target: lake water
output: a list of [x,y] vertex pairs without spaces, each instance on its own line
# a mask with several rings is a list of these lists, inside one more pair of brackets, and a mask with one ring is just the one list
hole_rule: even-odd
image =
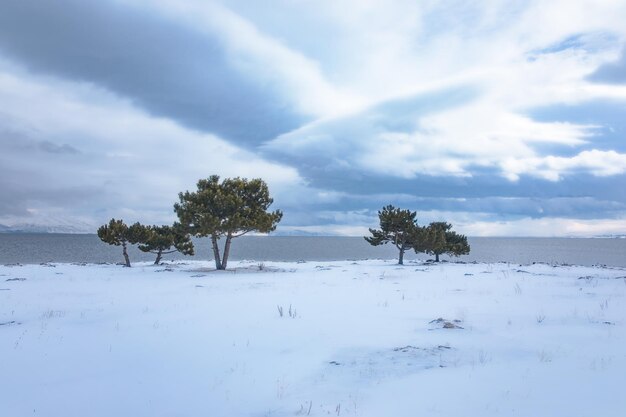
[[[477,238],[469,238],[472,254],[455,259],[463,261],[529,263],[538,262],[585,265],[602,265],[626,267],[626,239],[525,238]],[[372,247],[360,237],[303,237],[245,236],[233,240],[230,260],[279,261],[322,261],[397,258],[397,250],[391,245]],[[105,244],[95,235],[51,234],[0,234],[0,263],[84,262],[91,263],[122,261],[121,248]],[[195,239],[196,257],[186,257],[178,253],[167,255],[163,259],[183,259],[206,260],[212,259],[209,239]],[[154,261],[154,255],[144,253],[131,246],[129,250],[131,261]],[[429,259],[427,255],[407,252],[405,259]],[[450,259],[445,256],[441,259]]]

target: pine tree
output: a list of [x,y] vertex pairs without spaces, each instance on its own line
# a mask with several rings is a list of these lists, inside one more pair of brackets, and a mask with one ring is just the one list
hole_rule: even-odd
[[390,205],[388,205],[378,212],[380,226],[380,230],[370,228],[369,230],[372,236],[368,237],[364,237],[367,242],[374,246],[391,243],[399,250],[399,257],[398,264],[403,264],[403,258],[406,250],[413,248],[415,242],[414,240],[419,228],[417,224],[416,213],[409,210],[400,209]]
[[189,234],[185,232],[180,224],[176,223],[172,226],[145,226],[145,237],[138,246],[141,251],[156,254],[155,265],[159,264],[163,255],[172,253],[179,252],[185,255],[194,255],[194,247]]
[[[229,178],[225,179],[220,183],[219,176],[214,175],[206,179],[198,180],[196,192],[189,192],[179,193],[179,203],[174,204],[174,209],[183,227],[194,236],[201,237],[210,236],[216,269],[226,270],[232,239],[253,231],[268,233],[274,230],[282,217],[282,213],[279,209],[272,212],[267,211],[273,202],[269,195],[269,190],[266,183],[262,179]],[[225,236],[223,255],[221,255],[218,240]]]
[[466,236],[458,234],[451,230],[452,225],[445,222],[432,222],[429,226],[420,230],[418,239],[414,249],[417,252],[424,252],[435,256],[438,263],[440,254],[447,254],[451,256],[457,256],[469,254],[470,248]]
[[98,237],[104,242],[116,246],[122,246],[124,259],[126,267],[131,267],[131,265],[127,249],[127,244],[135,244],[142,241],[146,236],[144,227],[137,223],[134,224],[129,227],[121,220],[111,219],[109,223],[100,227],[97,232]]

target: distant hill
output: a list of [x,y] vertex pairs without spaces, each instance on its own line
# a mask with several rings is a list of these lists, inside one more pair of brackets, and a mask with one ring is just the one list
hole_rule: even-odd
[[96,233],[92,226],[86,224],[68,225],[61,224],[55,225],[45,225],[35,224],[20,223],[11,226],[0,224],[0,233],[60,233],[75,234]]
[[292,230],[279,230],[271,233],[271,236],[303,236],[301,237],[310,236],[314,237],[327,236],[337,236],[329,233],[312,232],[303,230],[295,229]]
[[599,238],[605,238],[622,239],[626,239],[626,235],[622,234],[608,234],[606,235],[599,235],[594,237]]
[[[20,224],[10,225],[0,224],[0,233],[54,233],[77,234],[95,233],[97,228],[86,223],[68,224],[61,224],[59,223],[51,225],[20,223]],[[272,236],[304,236],[306,237],[335,236],[328,233],[313,232],[297,229],[292,230],[280,230],[269,234]]]

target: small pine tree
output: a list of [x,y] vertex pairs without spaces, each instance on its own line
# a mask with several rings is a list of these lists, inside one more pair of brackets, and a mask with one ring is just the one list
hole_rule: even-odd
[[127,249],[127,244],[136,244],[146,238],[145,228],[138,223],[128,226],[121,220],[111,219],[109,223],[100,227],[97,232],[98,237],[104,242],[116,246],[122,246],[124,259],[126,267],[131,267],[131,265]]
[[445,222],[433,222],[428,226],[419,230],[414,249],[417,252],[423,252],[436,256],[435,262],[440,262],[440,254],[447,254],[450,256],[456,256],[465,255],[470,253],[470,247],[467,241],[467,237],[459,234],[451,230],[452,225]]
[[414,239],[418,229],[416,217],[416,213],[389,205],[378,211],[380,230],[370,228],[369,230],[372,236],[364,237],[367,242],[374,246],[391,243],[399,250],[399,255],[398,264],[402,265],[405,251],[414,247]]
[[141,251],[156,254],[155,266],[159,264],[163,255],[173,253],[177,251],[185,255],[194,255],[194,247],[189,234],[185,232],[180,224],[176,223],[172,226],[149,226],[145,227],[146,232],[145,237],[138,246]]

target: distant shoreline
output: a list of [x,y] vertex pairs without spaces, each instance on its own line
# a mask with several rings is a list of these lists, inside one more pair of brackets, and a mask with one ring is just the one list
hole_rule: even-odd
[[[492,239],[575,239],[626,239],[626,235],[619,234],[617,235],[576,236],[494,236],[476,236],[468,235],[468,238],[475,239],[481,239],[485,238]],[[77,235],[96,236],[96,232],[48,232],[34,231],[12,230],[0,230],[0,235]],[[262,237],[285,238],[297,237],[300,238],[362,238],[362,236],[358,236],[315,234],[283,234],[279,233],[270,235],[260,234],[256,235],[252,234],[248,237]]]

